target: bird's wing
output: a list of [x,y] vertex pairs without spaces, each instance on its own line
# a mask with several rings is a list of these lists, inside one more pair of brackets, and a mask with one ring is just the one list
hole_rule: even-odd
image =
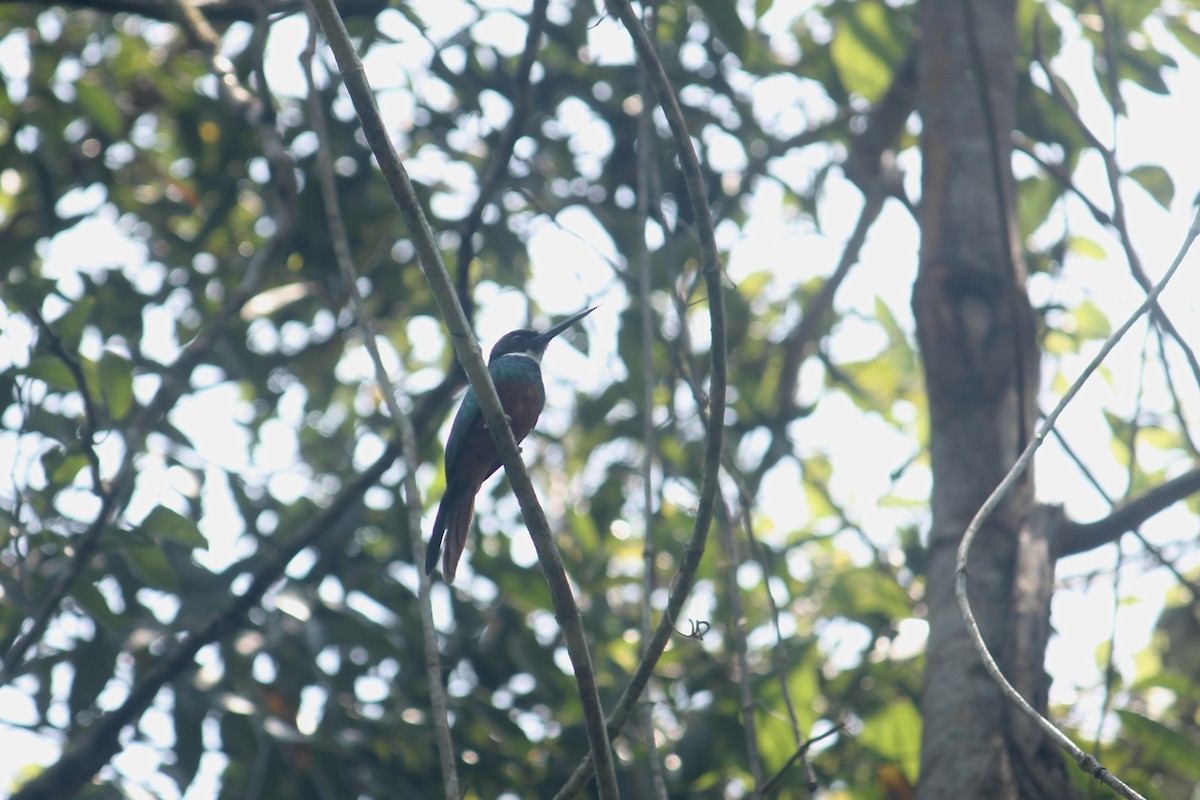
[[468,387],[454,419],[445,449],[445,475],[449,478],[453,473],[458,458],[461,454],[463,446],[471,429],[480,415],[479,403],[472,389]]

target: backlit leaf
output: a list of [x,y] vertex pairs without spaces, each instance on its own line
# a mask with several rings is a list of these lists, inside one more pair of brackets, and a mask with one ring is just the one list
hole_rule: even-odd
[[164,506],[157,506],[147,516],[140,528],[147,536],[156,541],[169,540],[190,548],[207,547],[208,543],[194,521]]
[[1134,180],[1154,198],[1163,208],[1169,208],[1174,196],[1175,189],[1173,181],[1169,174],[1163,167],[1156,165],[1143,165],[1134,168],[1127,173],[1128,177]]

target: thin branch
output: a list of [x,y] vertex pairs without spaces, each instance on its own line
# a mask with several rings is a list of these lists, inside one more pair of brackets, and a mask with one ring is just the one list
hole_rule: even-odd
[[484,211],[507,174],[516,143],[522,134],[531,111],[532,101],[531,72],[537,56],[549,4],[548,0],[536,0],[528,18],[525,44],[512,85],[512,110],[510,118],[488,162],[488,168],[479,183],[479,190],[474,204],[460,225],[460,240],[457,254],[455,279],[460,302],[469,310],[472,304],[470,292],[470,264],[475,255],[473,239],[481,224]]
[[[317,137],[317,171],[326,212],[326,219],[337,263],[347,289],[350,305],[375,371],[376,380],[392,418],[405,467],[403,483],[407,526],[415,563],[424,563],[424,545],[421,522],[422,500],[415,476],[418,465],[417,449],[412,422],[398,404],[395,386],[388,375],[379,351],[375,332],[357,283],[358,276],[355,269],[337,192],[327,122],[314,74],[318,24],[314,10],[310,3],[307,7],[309,26],[308,44],[301,57],[307,82],[310,125]],[[418,568],[418,600],[421,618],[427,682],[429,687],[434,736],[443,779],[443,793],[446,800],[458,800],[460,794],[454,747],[449,725],[448,704],[432,611],[430,577]]]
[[1054,538],[1054,558],[1060,558],[1086,552],[1114,541],[1126,532],[1133,531],[1147,520],[1173,504],[1187,498],[1200,491],[1200,464],[1184,473],[1153,488],[1117,507],[1106,517],[1090,523],[1071,523],[1061,529]]
[[[850,150],[842,169],[865,197],[853,232],[847,240],[835,269],[801,311],[799,322],[781,341],[782,362],[773,419],[767,420],[770,440],[763,459],[750,478],[755,492],[763,477],[788,452],[786,427],[796,416],[795,400],[800,368],[811,348],[821,337],[838,291],[852,268],[857,264],[868,233],[879,216],[888,197],[896,197],[912,214],[914,205],[904,193],[902,176],[889,152],[915,107],[917,46],[915,42],[896,71],[888,91],[867,116],[866,129],[851,139]],[[817,140],[845,122],[839,118],[833,123],[804,132],[801,146]]]
[[783,360],[776,400],[778,421],[790,420],[794,417],[795,399],[800,367],[809,348],[820,337],[838,290],[853,267],[857,264],[868,233],[882,211],[887,194],[881,180],[864,180],[861,189],[864,194],[864,202],[854,229],[845,244],[839,261],[833,272],[803,309],[798,324],[790,331],[781,344]]
[[616,800],[618,793],[615,771],[597,685],[580,616],[553,537],[490,377],[441,257],[415,191],[385,127],[359,57],[332,0],[313,0],[327,40],[333,51],[364,132],[394,198],[406,222],[422,268],[450,332],[458,360],[462,364],[478,400],[485,422],[493,437],[532,538],[551,594],[556,620],[563,635],[574,671],[583,709],[591,756],[600,765],[598,783],[600,796],[606,800]]
[[[681,109],[653,43],[628,0],[614,0],[608,7],[618,16],[633,40],[639,59],[646,64],[651,83],[672,133],[695,219],[701,254],[701,270],[707,290],[711,330],[711,371],[709,377],[709,405],[706,423],[707,433],[701,485],[693,529],[682,556],[679,570],[673,579],[666,609],[642,658],[609,717],[609,728],[618,732],[628,719],[653,673],[657,661],[674,631],[674,622],[688,597],[703,557],[715,509],[725,420],[727,384],[726,328],[721,266],[699,162]],[[555,797],[570,797],[580,790],[594,769],[590,759],[585,759]]]
[[844,726],[840,723],[817,736],[811,738],[802,743],[784,765],[762,786],[762,794],[766,796],[776,789],[779,782],[796,761],[802,759],[807,759],[807,754],[813,745],[844,730]]
[[1052,723],[1041,715],[1011,686],[990,654],[977,625],[967,593],[968,574],[967,559],[971,545],[988,517],[1023,475],[1034,455],[1061,414],[1074,398],[1086,381],[1138,319],[1152,307],[1178,269],[1200,232],[1200,211],[1198,211],[1173,262],[1158,284],[1154,286],[1139,307],[1108,339],[1071,386],[1028,443],[1014,465],[977,512],[964,533],[958,549],[955,576],[956,597],[969,634],[986,669],[1005,695],[1032,721],[1075,760],[1081,769],[1126,798],[1141,800],[1141,796],[1106,769],[1092,756],[1084,752]]
[[[1170,571],[1177,581],[1188,590],[1196,600],[1200,603],[1200,585],[1183,574],[1171,559],[1166,556],[1162,551],[1147,540],[1136,526],[1129,530],[1142,546],[1159,565]],[[1096,491],[1113,509],[1118,503],[1109,495],[1096,477],[1070,445],[1060,431],[1056,427],[1052,432],[1063,451],[1074,463],[1084,477]],[[1067,527],[1061,527],[1053,532],[1051,539],[1052,555],[1055,559],[1075,553],[1059,553],[1058,549],[1063,538],[1069,537],[1071,528],[1078,523],[1068,523]],[[1094,548],[1085,548],[1082,552]],[[1096,545],[1101,546],[1108,541]],[[1114,536],[1110,541],[1116,541]]]
[[1168,394],[1171,399],[1173,413],[1178,423],[1180,435],[1187,450],[1195,457],[1200,458],[1200,450],[1190,434],[1189,421],[1184,413],[1183,406],[1167,358],[1164,334],[1160,327],[1155,327],[1158,356],[1158,360],[1161,365]]
[[1112,217],[1095,203],[1074,181],[1069,172],[1060,164],[1048,161],[1040,156],[1033,145],[1023,136],[1018,133],[1014,132],[1013,139],[1013,147],[1030,158],[1065,188],[1072,192],[1087,208],[1092,217],[1101,225],[1109,228],[1112,224]]
[[[656,586],[654,528],[654,467],[657,454],[654,419],[654,395],[657,382],[653,359],[656,330],[654,310],[651,303],[652,285],[652,258],[645,234],[651,213],[651,191],[656,182],[656,134],[651,103],[643,102],[638,120],[637,157],[637,217],[640,235],[636,237],[639,259],[637,283],[641,329],[643,373],[642,431],[643,535],[643,572],[641,610],[641,642],[648,643],[652,635],[652,598]],[[657,749],[652,704],[644,704],[641,722],[654,797],[658,800],[667,800],[668,793],[661,759]],[[657,38],[657,4],[649,3],[643,13],[643,23],[651,36]],[[645,62],[638,59],[638,87],[642,98],[648,97],[651,90]]]
[[[775,646],[771,649],[776,675],[794,739],[798,745],[803,738],[788,679],[790,669],[785,639],[780,621],[781,611],[773,596],[770,583],[773,572],[768,554],[755,535],[751,512],[753,497],[741,473],[731,459],[725,458],[724,470],[737,487],[740,522],[753,558],[759,564],[763,574],[764,590],[775,636]],[[815,780],[810,767],[806,762],[806,774]],[[810,780],[810,786],[815,787]]]
[[752,797],[758,800],[762,798],[763,772],[754,713],[755,707],[748,655],[744,617],[737,574],[740,565],[733,533],[733,521],[727,504],[722,496],[718,496],[717,517],[721,543],[725,551],[727,561],[725,573],[727,599],[730,617],[730,632],[734,640],[747,761],[753,782]]
[[[1118,616],[1122,600],[1120,588],[1124,554],[1119,539],[1115,543],[1115,560],[1112,573],[1112,619],[1104,662],[1102,699],[1093,739],[1093,750],[1098,760],[1103,756],[1103,731],[1114,701],[1117,672],[1115,664],[1117,656]],[[1134,408],[1131,417],[1127,446],[1128,455],[1126,491],[1124,500],[1128,501],[1132,493],[1137,473],[1138,461],[1136,448],[1145,389],[1146,359],[1151,332],[1156,326],[1148,325],[1143,333],[1142,351],[1138,363],[1138,374]]]
[[[1041,47],[1040,29],[1041,15],[1035,18],[1034,35],[1034,59],[1040,66],[1051,88],[1053,97],[1068,115],[1076,127],[1101,156],[1104,163],[1113,207],[1111,226],[1118,234],[1132,277],[1144,291],[1149,292],[1152,283],[1143,266],[1139,255],[1134,247],[1125,212],[1123,196],[1120,190],[1121,173],[1115,149],[1105,145],[1086,124],[1068,98],[1057,75],[1052,71]],[[1174,340],[1185,356],[1197,385],[1200,386],[1200,360],[1159,304],[1155,302],[1151,307],[1152,320]],[[1109,70],[1115,76],[1116,64],[1108,64]]]
[[95,448],[95,437],[99,427],[98,416],[78,355],[69,351],[59,336],[42,316],[37,306],[28,308],[25,312],[31,316],[44,337],[49,351],[65,365],[71,374],[81,398],[84,409],[84,420],[81,430],[80,443],[90,466],[93,485],[93,490],[103,503],[108,493],[102,480],[99,457]]

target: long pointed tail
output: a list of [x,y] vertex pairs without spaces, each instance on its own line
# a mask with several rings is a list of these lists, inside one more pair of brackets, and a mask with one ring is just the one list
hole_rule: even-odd
[[442,563],[443,577],[447,583],[453,582],[460,559],[465,546],[473,514],[475,492],[466,491],[454,484],[449,484],[439,506],[426,555],[425,572],[430,575],[435,567],[444,534],[446,539]]

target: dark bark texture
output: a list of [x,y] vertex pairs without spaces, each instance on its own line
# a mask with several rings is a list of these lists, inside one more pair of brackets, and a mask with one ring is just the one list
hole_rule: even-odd
[[[1071,797],[1071,788],[1061,758],[1033,726],[1018,718],[985,671],[967,635],[953,592],[956,551],[967,524],[1013,463],[1035,426],[1038,365],[1034,318],[1025,292],[1025,274],[1015,226],[1010,138],[1015,116],[1016,3],[1012,0],[923,0],[920,15],[923,41],[919,68],[923,171],[920,268],[912,299],[930,403],[933,486],[927,586],[930,639],[921,708],[924,720],[919,796],[920,800]],[[1032,476],[1028,473],[986,522],[969,556],[969,594],[983,637],[1009,680],[1039,708],[1045,709],[1047,682],[1043,669],[1054,561],[1047,537],[1053,522],[1035,513]]]

